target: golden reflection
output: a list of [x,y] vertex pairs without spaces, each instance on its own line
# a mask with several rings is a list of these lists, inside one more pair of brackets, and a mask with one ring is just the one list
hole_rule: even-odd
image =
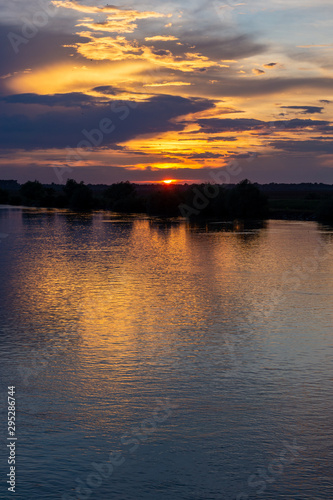
[[[149,220],[106,218],[100,215],[77,216],[65,213],[53,215],[52,232],[48,227],[46,239],[44,233],[45,218],[35,218],[33,224],[39,224],[38,230],[34,227],[36,238],[34,245],[38,246],[38,252],[25,253],[19,265],[17,286],[19,287],[14,306],[19,310],[23,309],[30,317],[47,324],[54,322],[65,329],[74,323],[84,343],[94,349],[105,348],[113,359],[126,356],[148,342],[152,342],[149,349],[153,348],[155,336],[164,331],[173,333],[162,341],[172,349],[175,333],[181,328],[195,329],[207,322],[207,302],[211,294],[218,294],[227,288],[230,302],[239,300],[237,288],[232,283],[233,273],[238,267],[237,241],[217,234],[212,235],[210,245],[188,230],[187,225],[182,223],[165,223]],[[26,219],[27,230],[31,230],[31,217]],[[223,314],[228,314],[229,306],[224,304]]]

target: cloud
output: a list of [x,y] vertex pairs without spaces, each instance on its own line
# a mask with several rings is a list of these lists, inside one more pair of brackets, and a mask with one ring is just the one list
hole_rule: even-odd
[[148,84],[144,84],[143,87],[156,87],[175,86],[188,86],[193,85],[189,82],[172,81],[168,82],[154,83]]
[[322,113],[323,107],[309,106],[280,106],[281,109],[289,109],[302,110],[302,114],[313,114]]
[[252,72],[257,75],[260,75],[265,74],[265,71],[264,71],[260,69],[254,68],[256,69],[252,69]]
[[310,44],[308,45],[299,45],[295,47],[300,48],[325,48],[330,47],[328,48],[333,48],[333,44]]
[[297,91],[299,92],[308,91],[312,94],[316,94],[317,91],[331,91],[333,84],[333,78],[325,77],[312,78],[307,77],[301,78],[286,77],[274,78],[241,78],[226,74],[221,79],[221,85],[211,85],[209,91],[209,95],[214,96],[220,96],[223,98],[230,96],[234,96],[240,98],[254,96],[261,97],[265,95],[279,94],[288,91]]
[[306,120],[302,119],[284,120],[286,121],[279,120],[272,122],[267,122],[260,120],[244,118],[234,119],[209,118],[207,119],[198,119],[197,122],[200,126],[200,130],[194,132],[204,132],[210,134],[214,133],[227,132],[261,131],[263,130],[269,133],[273,133],[274,131],[289,130],[296,130],[307,129],[323,131],[331,131],[330,122],[318,120]]
[[[272,122],[272,126],[278,128],[283,128],[292,130],[309,128],[313,130],[325,130],[329,126],[330,122],[322,120],[300,119],[294,119],[290,120]],[[267,125],[271,125],[270,123]]]
[[136,41],[128,41],[124,36],[110,37],[97,37],[90,32],[83,32],[79,34],[90,41],[75,44],[71,46],[76,49],[78,53],[87,59],[99,61],[126,61],[127,63],[132,60],[134,62],[141,60],[158,66],[180,71],[185,73],[189,72],[206,70],[208,68],[225,68],[230,66],[212,60],[198,52],[190,52],[188,48],[182,49],[183,53],[180,55],[174,55],[171,50],[165,49],[158,49],[141,44]]
[[280,149],[288,152],[299,153],[310,153],[329,154],[333,154],[333,141],[312,140],[298,141],[292,141],[285,140],[281,141],[274,141],[269,144],[276,149]]
[[8,103],[17,104],[36,104],[53,107],[54,106],[61,106],[70,107],[91,105],[92,104],[98,102],[97,98],[92,96],[77,92],[73,92],[71,93],[63,94],[45,95],[41,95],[32,93],[18,94],[0,97],[0,101]]
[[93,88],[92,90],[96,92],[102,93],[108,95],[116,95],[119,93],[124,92],[124,91],[120,89],[110,85],[105,86],[105,85],[103,86],[98,86]]
[[[8,34],[12,32],[20,35],[20,31],[14,26],[9,25],[5,26],[0,26],[1,65],[1,74],[8,77],[22,74],[29,68],[31,72],[37,67],[44,67],[48,65],[56,66],[55,65],[64,63],[64,59],[68,59],[68,54],[73,50],[64,46],[72,46],[77,42],[85,42],[81,36],[74,34],[61,33],[60,31],[45,31],[39,30],[35,37],[31,38],[27,44],[23,44],[19,47],[19,51],[16,55],[8,38]],[[78,58],[76,62],[84,59],[77,55]],[[5,84],[7,80],[4,80],[0,83]]]
[[175,41],[180,39],[174,36],[168,35],[164,36],[160,35],[155,36],[145,37],[145,41]]
[[214,142],[218,141],[227,142],[234,142],[238,140],[237,137],[229,136],[216,136],[214,137],[208,137],[205,139],[209,142]]
[[209,159],[220,158],[224,156],[223,154],[214,153],[210,152],[205,152],[203,153],[199,153],[188,155],[187,157],[191,159]]
[[276,66],[278,64],[276,63],[267,63],[269,64],[265,64],[262,66],[268,69],[270,69]]
[[323,103],[324,104],[329,104],[333,102],[333,101],[327,100],[320,100],[319,102]]
[[[91,105],[83,110],[76,108],[70,109],[49,111],[34,117],[26,116],[19,114],[10,116],[5,114],[0,115],[0,147],[4,149],[21,149],[30,150],[56,148],[77,147],[78,143],[86,138],[82,130],[89,132],[93,129],[98,129],[102,119],[111,119],[115,130],[108,134],[104,134],[102,147],[108,147],[119,142],[125,142],[143,134],[154,134],[167,131],[182,131],[185,125],[181,123],[173,123],[173,119],[181,116],[206,110],[214,107],[214,103],[206,99],[190,98],[185,98],[177,96],[158,95],[145,102],[132,103],[121,101],[111,101],[107,104]],[[47,96],[40,96],[42,101],[48,101]],[[31,102],[32,99],[30,95],[26,102]]]
[[269,49],[269,44],[259,43],[252,34],[241,34],[226,36],[221,35],[220,26],[218,31],[212,31],[209,37],[206,30],[201,31],[203,32],[192,30],[182,32],[181,42],[190,46],[195,46],[196,50],[206,56],[213,60],[226,62],[229,61],[237,62],[239,60],[253,56],[266,53]]
[[88,18],[77,24],[77,26],[85,26],[97,31],[106,31],[116,33],[133,33],[137,27],[135,21],[144,19],[155,18],[163,18],[168,16],[164,14],[151,11],[140,11],[129,9],[122,9],[118,7],[109,5],[102,7],[82,5],[74,1],[64,0],[66,1],[54,1],[52,2],[55,6],[91,14],[107,14],[107,19],[103,22],[94,22],[92,19]]
[[266,125],[265,122],[259,120],[253,119],[230,119],[211,118],[207,119],[202,119],[196,120],[201,127],[200,132],[210,133],[229,132],[235,132],[255,130],[262,128]]

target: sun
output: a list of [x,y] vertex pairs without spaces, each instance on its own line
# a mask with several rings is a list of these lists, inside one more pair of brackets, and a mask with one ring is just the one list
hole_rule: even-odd
[[167,185],[169,185],[176,182],[176,180],[172,179],[166,179],[168,180],[163,180],[162,182]]

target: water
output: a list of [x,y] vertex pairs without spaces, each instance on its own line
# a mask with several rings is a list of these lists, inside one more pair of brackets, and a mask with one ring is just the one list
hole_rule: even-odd
[[[261,227],[245,229],[239,224],[204,224],[193,227],[182,221],[163,221],[104,213],[77,215],[64,211],[0,209],[1,302],[1,466],[1,498],[33,499],[170,500],[241,500],[261,498],[268,500],[308,500],[333,498],[332,477],[332,392],[333,230],[312,222],[269,221]],[[6,491],[7,457],[6,401],[8,385],[16,385],[17,415],[16,495]]]

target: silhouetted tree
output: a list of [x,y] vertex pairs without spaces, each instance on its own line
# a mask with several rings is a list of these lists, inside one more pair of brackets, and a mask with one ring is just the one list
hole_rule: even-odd
[[226,194],[225,190],[222,186],[215,184],[203,183],[199,185],[196,184],[189,187],[184,194],[185,204],[194,208],[188,212],[191,218],[199,218],[214,217],[222,218],[227,215],[226,204]]
[[45,190],[43,186],[39,181],[35,180],[36,181],[29,181],[24,184],[20,187],[20,193],[23,199],[23,203],[30,205],[35,205],[39,206],[41,205],[45,195]]
[[69,204],[70,208],[74,210],[84,211],[85,210],[91,210],[94,205],[93,194],[91,189],[82,182],[74,189],[74,190],[71,196]]
[[[82,180],[79,184],[73,179],[68,179],[63,189],[66,197],[66,206],[70,207],[71,209],[80,211],[85,210],[91,210],[94,205],[93,195],[92,191],[89,187],[85,185]],[[61,197],[59,201],[61,202]]]
[[[65,186],[64,186],[63,190],[67,198],[70,200],[75,190],[80,186],[79,182],[78,184],[74,179],[68,179]],[[83,182],[81,182],[81,184],[82,186],[83,184]]]
[[179,206],[182,201],[183,201],[179,190],[177,186],[164,186],[156,191],[152,192],[148,198],[146,208],[147,212],[152,215],[160,215],[166,217],[174,217],[180,215]]
[[106,208],[113,210],[126,211],[131,211],[130,208],[133,204],[136,192],[135,186],[128,181],[124,182],[116,183],[110,186],[104,191],[103,195],[105,202]]
[[247,219],[256,219],[265,218],[268,214],[268,204],[266,196],[262,193],[256,185],[252,184],[249,180],[246,179],[242,181],[229,191],[227,206],[230,216],[234,218]]

